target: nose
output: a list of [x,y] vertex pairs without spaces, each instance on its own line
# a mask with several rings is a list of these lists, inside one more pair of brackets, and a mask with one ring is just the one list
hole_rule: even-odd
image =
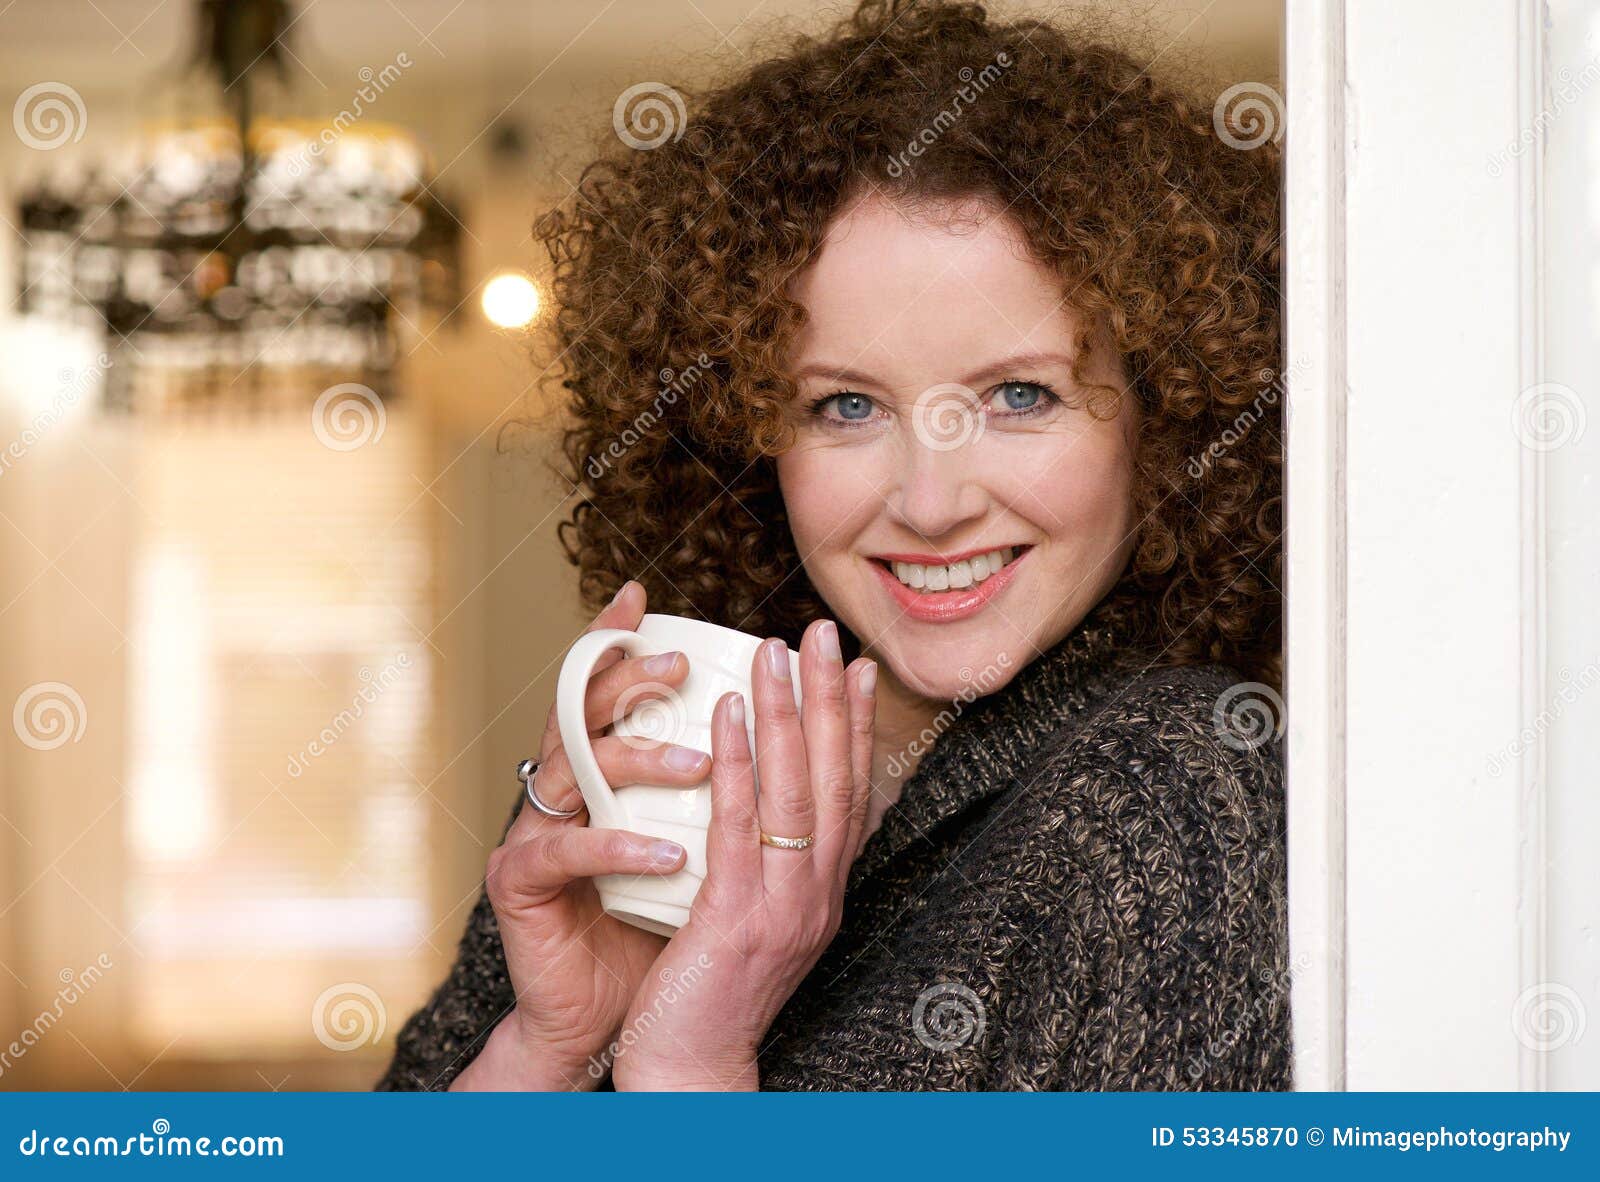
[[955,534],[962,526],[981,520],[988,509],[989,497],[983,485],[976,447],[970,444],[946,448],[934,447],[912,436],[902,449],[902,459],[887,498],[892,517],[923,539],[934,540]]

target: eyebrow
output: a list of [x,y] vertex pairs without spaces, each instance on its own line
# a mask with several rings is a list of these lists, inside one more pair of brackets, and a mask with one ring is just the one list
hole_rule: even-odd
[[[1058,365],[1071,369],[1072,358],[1066,354],[1046,350],[1015,353],[986,365],[960,379],[959,384],[974,388],[988,382],[1021,375],[1026,369],[1047,365]],[[877,380],[869,374],[846,365],[838,365],[823,361],[806,363],[795,371],[794,378],[818,377],[837,382],[868,386],[880,385]]]

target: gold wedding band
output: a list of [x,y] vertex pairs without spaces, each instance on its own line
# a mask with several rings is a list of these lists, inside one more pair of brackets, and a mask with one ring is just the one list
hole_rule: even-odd
[[815,842],[814,834],[810,834],[800,837],[787,837],[770,834],[761,830],[760,835],[761,844],[785,850],[803,850],[808,848]]

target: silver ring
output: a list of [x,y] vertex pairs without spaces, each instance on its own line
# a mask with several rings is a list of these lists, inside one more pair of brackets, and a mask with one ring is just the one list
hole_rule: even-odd
[[524,759],[517,764],[516,777],[524,783],[526,799],[541,814],[557,819],[566,819],[575,816],[581,811],[581,807],[565,811],[552,808],[544,803],[538,796],[534,786],[538,763],[531,759]]

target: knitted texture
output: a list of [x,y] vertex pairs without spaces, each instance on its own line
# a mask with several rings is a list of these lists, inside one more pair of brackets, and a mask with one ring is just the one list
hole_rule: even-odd
[[[1272,1090],[1290,1087],[1283,792],[1280,749],[1225,730],[1216,703],[1240,678],[1219,665],[1157,668],[1130,651],[1110,613],[1101,609],[999,691],[955,709],[852,869],[841,930],[777,1019],[759,1056],[762,1087],[801,1090],[1057,1089]],[[445,1089],[514,1002],[492,909],[480,896],[446,982],[402,1030],[380,1090]]]

